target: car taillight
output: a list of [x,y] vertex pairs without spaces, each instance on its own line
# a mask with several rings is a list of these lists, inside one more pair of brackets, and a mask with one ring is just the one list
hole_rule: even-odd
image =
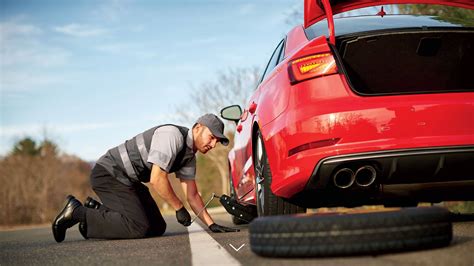
[[303,57],[289,62],[288,72],[291,84],[297,83],[301,81],[313,78],[337,73],[337,67],[334,58],[331,53],[322,53]]
[[322,140],[303,144],[303,145],[298,146],[289,150],[288,155],[289,156],[291,156],[297,153],[307,150],[311,149],[320,148],[337,144],[340,140],[342,138],[334,138],[330,139]]

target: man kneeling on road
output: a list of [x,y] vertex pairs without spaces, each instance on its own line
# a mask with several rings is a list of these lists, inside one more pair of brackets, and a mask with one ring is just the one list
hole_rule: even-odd
[[149,182],[162,198],[176,210],[176,220],[184,226],[189,226],[191,222],[191,216],[175,193],[170,184],[168,178],[168,173],[175,173],[180,180],[188,202],[193,210],[212,232],[234,232],[239,230],[226,227],[216,224],[206,210],[199,213],[204,207],[203,201],[197,190],[195,179],[196,167],[196,160],[195,153],[198,151],[204,154],[216,146],[217,141],[226,146],[230,142],[224,135],[224,124],[218,117],[212,114],[206,114],[199,118],[191,130],[185,127],[170,124],[154,127],[111,149],[99,159],[93,168],[90,176],[92,188],[101,200],[102,204],[88,197],[83,207],[80,201],[69,194],[64,207],[53,222],[52,229],[55,240],[60,243],[64,240],[67,229],[78,223],[80,232],[84,238],[120,239],[131,238],[139,238],[163,235],[166,229],[166,224],[156,203],[153,199],[148,189],[143,183]]

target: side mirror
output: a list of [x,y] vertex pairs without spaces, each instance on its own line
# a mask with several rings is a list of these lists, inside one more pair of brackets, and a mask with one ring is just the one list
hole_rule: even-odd
[[230,105],[232,106],[228,106],[222,109],[220,113],[222,118],[227,120],[234,121],[236,124],[239,121],[242,115],[242,110],[240,106],[238,105]]

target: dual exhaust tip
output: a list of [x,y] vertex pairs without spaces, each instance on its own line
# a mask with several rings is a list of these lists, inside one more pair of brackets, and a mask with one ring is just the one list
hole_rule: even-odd
[[376,179],[377,173],[374,167],[369,165],[364,166],[360,167],[354,172],[351,168],[343,168],[337,171],[333,176],[333,181],[335,186],[339,188],[343,189],[351,187],[355,183],[361,187],[367,187],[373,184]]

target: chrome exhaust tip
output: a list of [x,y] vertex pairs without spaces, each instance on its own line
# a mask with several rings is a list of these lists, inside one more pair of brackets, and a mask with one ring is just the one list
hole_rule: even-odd
[[368,165],[361,167],[356,171],[355,176],[355,181],[357,185],[363,187],[367,187],[373,184],[376,179],[377,174],[375,168],[369,165]]
[[343,189],[350,187],[354,182],[355,180],[355,175],[353,171],[351,169],[347,168],[342,168],[335,173],[333,177],[333,182],[336,187]]

